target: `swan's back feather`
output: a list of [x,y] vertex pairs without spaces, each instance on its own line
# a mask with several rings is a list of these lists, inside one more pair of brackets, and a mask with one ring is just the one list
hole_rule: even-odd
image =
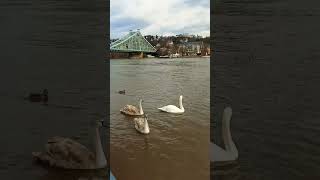
[[128,115],[141,115],[140,112],[140,110],[136,107],[132,105],[126,105],[119,111],[121,112]]
[[146,129],[148,129],[147,132],[145,131],[144,127],[144,123],[146,119],[143,117],[139,117],[141,118],[134,118],[134,121],[136,130],[140,132],[145,134],[149,133],[149,128]]
[[46,151],[42,153],[43,152],[34,152],[33,155],[35,159],[50,166],[68,169],[95,169],[95,155],[91,152],[84,146],[79,143],[68,138],[54,137],[49,139],[46,145]]
[[143,127],[144,122],[144,118],[134,118],[135,125],[137,125],[138,129],[142,129]]

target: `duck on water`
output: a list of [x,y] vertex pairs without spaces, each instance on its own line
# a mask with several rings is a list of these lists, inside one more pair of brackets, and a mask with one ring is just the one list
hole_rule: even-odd
[[48,102],[48,91],[49,90],[45,89],[41,92],[43,93],[30,93],[28,97],[24,98],[30,101],[31,102]]
[[117,92],[120,94],[124,94],[122,95],[126,94],[126,91],[125,90],[121,90]]

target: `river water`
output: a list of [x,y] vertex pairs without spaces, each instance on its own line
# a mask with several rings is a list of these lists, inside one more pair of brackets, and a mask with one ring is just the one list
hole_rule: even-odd
[[[110,160],[111,168],[116,177],[120,180],[132,179],[151,180],[161,180],[165,179],[176,180],[180,180],[209,179],[209,168],[208,151],[210,116],[210,62],[209,58],[191,58],[163,59],[152,58],[143,60],[125,59],[110,60],[110,81],[111,85],[110,96],[111,103],[110,106]],[[144,101],[142,104],[144,111],[148,116],[149,120],[150,134],[146,135],[139,134],[135,129],[132,119],[119,113],[120,108],[127,104],[138,106],[138,102],[141,97]],[[160,112],[157,108],[170,104],[178,106],[178,101],[179,95],[183,95],[183,105],[185,109],[185,114],[176,115]],[[126,90],[126,95],[118,94],[118,90]]]
[[213,95],[212,100],[213,108],[212,139],[222,146],[221,137],[221,112],[225,106],[230,105],[233,109],[233,118],[231,122],[232,136],[239,150],[239,159],[236,163],[224,167],[216,165],[214,180],[229,179],[243,179],[250,180],[271,179],[275,180],[284,179],[296,180],[301,179],[320,179],[319,167],[320,163],[320,139],[318,138],[320,129],[320,111],[319,106],[320,96],[319,92],[320,76],[319,66],[320,62],[319,37],[320,25],[318,21],[320,13],[319,6],[314,5],[317,1],[309,1],[305,3],[295,0],[282,0],[276,1],[254,0],[238,1],[224,0],[217,7],[218,12],[214,15],[213,30],[215,37],[214,43],[213,70]]

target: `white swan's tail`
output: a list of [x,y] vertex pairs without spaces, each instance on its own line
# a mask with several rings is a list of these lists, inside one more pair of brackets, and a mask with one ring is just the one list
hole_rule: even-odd
[[165,107],[161,107],[157,109],[161,111],[166,111],[166,108]]

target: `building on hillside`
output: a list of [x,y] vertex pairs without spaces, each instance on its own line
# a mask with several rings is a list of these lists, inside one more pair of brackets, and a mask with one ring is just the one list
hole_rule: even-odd
[[173,41],[171,40],[167,40],[166,45],[166,46],[171,47],[174,45]]
[[197,36],[193,35],[192,35],[186,33],[182,34],[176,35],[176,37],[189,38],[194,38]]
[[203,42],[201,41],[197,41],[199,42],[188,42],[182,43],[178,45],[178,49],[182,52],[177,52],[179,53],[186,56],[199,55],[203,54],[202,53],[202,50],[204,46]]

